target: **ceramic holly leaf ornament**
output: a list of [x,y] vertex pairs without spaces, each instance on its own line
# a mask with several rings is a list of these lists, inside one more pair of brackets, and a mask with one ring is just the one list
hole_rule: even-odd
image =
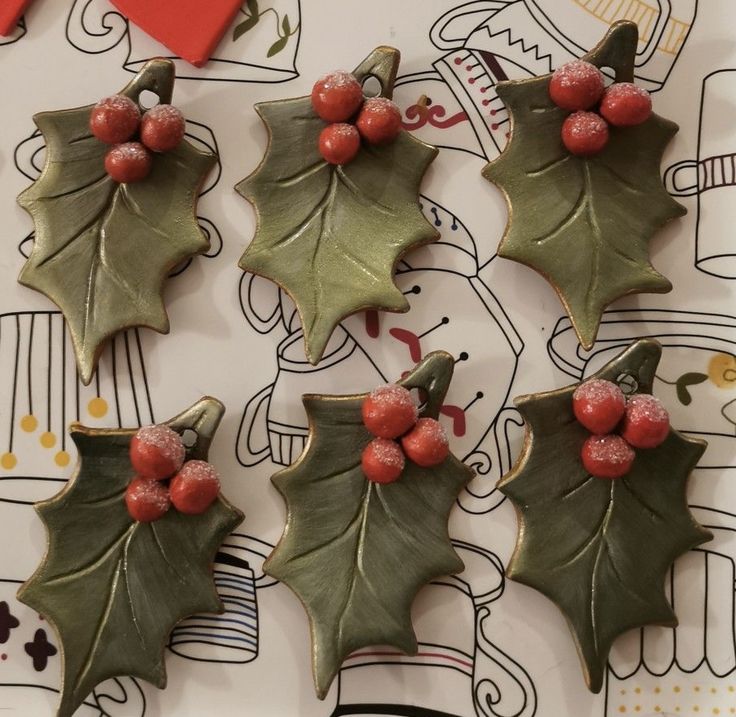
[[[70,432],[80,454],[76,473],[59,495],[35,506],[48,531],[48,550],[37,572],[19,589],[18,598],[44,616],[57,630],[64,664],[58,717],[70,717],[97,684],[111,677],[128,675],[142,678],[161,688],[165,687],[164,649],[170,632],[179,620],[198,612],[223,612],[223,607],[213,584],[212,563],[220,543],[244,519],[242,514],[220,495],[202,514],[185,514],[173,506],[152,523],[133,520],[126,502],[133,476],[130,448],[136,429],[92,429],[73,423]],[[196,438],[185,454],[188,466],[206,460],[209,446],[225,410],[220,402],[208,396],[165,424],[177,434],[189,433]],[[162,481],[150,480],[155,490],[166,490]]]
[[[323,700],[343,660],[355,649],[374,644],[391,645],[411,655],[418,651],[410,616],[411,603],[421,587],[438,576],[460,572],[464,566],[448,539],[447,517],[460,491],[472,477],[472,471],[449,452],[445,437],[443,441],[444,451],[434,457],[429,468],[414,462],[410,438],[427,425],[438,430],[436,420],[452,375],[454,358],[442,351],[430,354],[387,393],[417,388],[427,401],[412,420],[417,422],[401,439],[374,438],[364,423],[362,409],[369,395],[336,396],[306,395],[303,399],[309,417],[310,431],[307,446],[297,462],[271,479],[287,503],[288,515],[283,536],[263,567],[266,573],[285,583],[303,603],[311,623],[313,675],[317,694]],[[371,445],[378,445],[377,457],[387,456],[393,466],[392,446],[400,457],[399,477],[368,479],[366,460]]]
[[[651,624],[675,627],[677,620],[664,592],[666,574],[677,557],[713,536],[695,521],[687,506],[686,491],[688,477],[706,448],[705,441],[689,439],[669,427],[664,409],[650,396],[662,349],[657,341],[645,339],[636,342],[582,384],[604,402],[621,387],[636,386],[621,404],[622,420],[607,436],[592,435],[579,419],[588,420],[573,408],[573,396],[579,399],[581,384],[517,398],[515,403],[526,423],[526,436],[520,457],[510,472],[499,481],[499,490],[513,501],[519,521],[517,546],[507,571],[509,578],[535,588],[557,604],[568,621],[576,643],[589,689],[597,693],[602,688],[609,651],[614,640],[627,630]],[[603,447],[603,460],[592,469],[615,470],[618,477],[598,477],[586,469],[586,445]],[[639,448],[631,444],[645,445],[646,428],[641,421],[658,421],[656,447]],[[642,414],[641,405],[651,407]]]
[[[556,105],[550,96],[551,74],[537,78],[499,83],[498,93],[510,112],[512,129],[509,144],[500,157],[486,166],[482,174],[504,192],[509,210],[508,226],[499,247],[500,256],[531,266],[551,283],[563,303],[583,347],[589,350],[593,345],[604,308],[624,295],[643,292],[665,293],[671,290],[671,283],[651,266],[648,247],[651,237],[666,223],[687,211],[666,192],[660,176],[660,164],[664,150],[679,128],[674,123],[655,114],[635,126],[609,126],[593,107],[587,112],[573,113]],[[582,59],[598,68],[613,68],[616,82],[638,98],[637,90],[622,83],[633,83],[638,31],[634,22],[623,21],[613,24],[603,41]],[[563,141],[565,123],[581,120],[571,139],[592,139],[599,129],[609,141],[591,156],[579,156],[568,150]],[[603,116],[607,114],[605,98],[599,108]]]
[[[116,146],[100,140],[91,131],[90,122],[95,105],[38,114],[34,118],[46,141],[46,161],[41,176],[19,196],[18,203],[33,217],[35,232],[34,248],[19,277],[19,282],[46,295],[61,309],[71,335],[80,375],[85,385],[90,382],[105,342],[120,330],[143,325],[166,334],[169,324],[162,298],[163,284],[172,267],[209,248],[209,240],[196,221],[195,207],[201,185],[216,162],[216,155],[197,149],[184,138],[171,151],[150,151],[141,143],[147,140],[142,128],[140,142],[126,141]],[[154,92],[164,106],[171,102],[175,70],[171,61],[158,59],[148,62],[115,99],[134,114],[142,112],[141,128],[145,127],[147,113],[143,112],[138,99],[145,89]],[[149,174],[138,181],[123,176],[113,180],[114,171],[136,169],[139,159]],[[109,155],[116,154],[122,161],[110,166]]]
[[[345,113],[319,115],[310,96],[255,105],[269,132],[269,144],[263,161],[251,175],[237,185],[236,190],[254,205],[257,216],[256,235],[239,262],[242,269],[265,277],[279,284],[294,299],[302,322],[307,358],[316,365],[338,321],[368,307],[401,313],[409,308],[407,300],[393,282],[393,269],[408,250],[438,239],[438,232],[421,214],[418,195],[421,178],[438,151],[401,129],[401,115],[390,100],[399,62],[399,51],[380,46],[352,73],[334,73],[343,79],[338,91],[349,83],[354,93]],[[381,88],[379,97],[364,99],[360,85],[369,77],[377,78]],[[375,136],[371,129],[391,127],[391,134]],[[372,109],[378,122],[363,121]],[[340,121],[324,120],[322,116],[344,117]]]

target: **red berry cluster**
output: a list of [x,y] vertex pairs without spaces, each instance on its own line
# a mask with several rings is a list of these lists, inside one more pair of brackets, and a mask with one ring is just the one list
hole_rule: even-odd
[[591,379],[579,385],[573,393],[573,411],[577,420],[593,434],[582,444],[581,459],[586,471],[596,477],[613,479],[621,477],[629,472],[635,458],[635,449],[648,449],[658,447],[667,437],[671,428],[668,413],[659,400],[650,394],[635,394],[627,399],[617,384],[603,379]]
[[329,164],[342,165],[349,163],[356,155],[360,148],[361,138],[371,145],[383,145],[394,141],[401,131],[401,112],[391,100],[381,97],[365,98],[361,84],[352,74],[344,71],[337,71],[324,76],[315,83],[311,95],[312,107],[319,117],[330,124],[322,130],[318,143],[320,154]]
[[140,522],[150,522],[160,519],[169,509],[172,503],[180,513],[195,515],[205,512],[217,497],[220,487],[218,475],[213,466],[205,461],[199,460],[185,461],[186,450],[179,434],[165,425],[154,425],[141,428],[132,439],[130,445],[130,460],[136,474],[128,486],[125,495],[127,510],[133,519]]
[[364,473],[369,480],[379,483],[391,483],[399,478],[405,466],[405,457],[421,467],[431,467],[443,462],[449,453],[449,441],[443,428],[437,420],[430,418],[418,418],[418,408],[409,390],[395,383],[375,388],[362,403],[362,416],[365,427],[376,437],[363,450],[361,464]]
[[[584,157],[596,155],[607,145],[609,138],[609,124],[615,127],[631,127],[645,122],[652,114],[652,103],[648,91],[632,83],[615,83],[606,88],[603,74],[595,65],[582,60],[575,60],[560,67],[553,73],[549,86],[549,96],[558,107],[573,112],[564,121],[561,134],[563,143],[571,154]],[[598,104],[598,111],[591,110]]]
[[[150,174],[152,163],[151,152],[169,152],[177,147],[185,134],[185,119],[180,110],[172,105],[158,104],[141,115],[138,105],[125,95],[113,95],[98,102],[92,109],[89,124],[92,134],[102,142],[113,145],[105,156],[105,169],[108,175],[118,183],[128,183],[140,181]],[[138,140],[133,139],[138,134]]]

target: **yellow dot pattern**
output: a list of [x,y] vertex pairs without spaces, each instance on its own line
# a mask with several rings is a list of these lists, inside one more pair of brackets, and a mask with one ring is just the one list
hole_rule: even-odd
[[[622,699],[616,707],[617,713],[624,714],[630,712],[652,714],[666,714],[701,715],[705,714],[720,717],[727,714],[736,715],[736,685],[711,684],[686,686],[669,685],[661,680],[659,685],[650,687],[635,686],[627,693],[639,696],[636,701],[640,704],[626,703],[627,689],[618,689]],[[694,700],[705,700],[705,704],[694,704]],[[714,699],[710,696],[721,694],[720,698]],[[668,702],[668,694],[672,701]],[[675,700],[680,704],[673,704]],[[649,705],[645,703],[650,699]]]
[[17,464],[17,457],[11,452],[5,452],[0,458],[0,466],[6,470],[10,470],[14,468]]
[[38,421],[36,417],[30,414],[22,417],[20,423],[21,428],[24,432],[31,433],[37,429],[38,425]]
[[106,400],[98,396],[99,397],[92,398],[89,402],[87,408],[89,415],[95,418],[102,418],[108,413],[108,404]]
[[40,437],[40,442],[43,447],[48,449],[53,447],[56,443],[56,437],[54,433],[50,432],[44,432]]

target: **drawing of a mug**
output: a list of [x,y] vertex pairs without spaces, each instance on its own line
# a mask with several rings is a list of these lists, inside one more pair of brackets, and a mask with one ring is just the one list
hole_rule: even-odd
[[299,75],[295,66],[301,27],[301,15],[300,0],[260,0],[258,14],[254,16],[246,2],[205,67],[198,68],[175,56],[163,46],[111,8],[108,0],[75,0],[68,17],[66,30],[67,38],[74,47],[88,54],[97,54],[109,51],[122,42],[128,42],[128,55],[122,67],[135,73],[152,57],[167,57],[174,62],[178,79],[202,79],[265,83],[285,82]]
[[[331,717],[374,714],[372,706],[380,703],[380,713],[397,717],[411,717],[423,713],[451,717],[455,715],[486,717],[508,714],[518,717],[531,717],[536,712],[536,693],[531,679],[524,668],[494,643],[484,627],[489,615],[488,605],[500,597],[504,588],[503,565],[496,555],[480,547],[459,541],[452,542],[466,565],[466,571],[462,575],[435,580],[421,592],[414,607],[413,621],[420,646],[416,655],[406,656],[391,648],[364,648],[353,653],[344,662],[339,675],[338,700]],[[381,691],[376,691],[375,684],[381,684]]]
[[[400,80],[397,98],[406,115],[405,125],[427,141],[478,153],[490,160],[497,156],[506,144],[509,128],[508,113],[496,93],[495,86],[500,81],[546,74],[566,62],[579,57],[597,44],[611,23],[625,18],[639,23],[640,35],[636,61],[635,81],[653,91],[661,89],[688,36],[696,12],[697,0],[665,0],[655,3],[645,0],[628,0],[624,2],[604,2],[592,0],[476,0],[452,9],[439,18],[429,33],[433,44],[447,53],[433,64],[434,71],[407,76]],[[417,101],[420,96],[432,100],[432,105],[423,107]]]
[[227,537],[216,554],[213,567],[214,582],[225,609],[223,614],[202,614],[189,617],[179,623],[171,633],[169,649],[177,655],[196,661],[245,664],[254,660],[258,657],[259,639],[258,605],[256,590],[270,586],[277,582],[262,573],[262,563],[274,547],[259,539],[239,533],[234,533]]
[[736,279],[736,244],[732,230],[736,216],[736,131],[733,120],[736,115],[736,69],[715,71],[703,78],[697,158],[681,161],[668,168],[665,174],[665,183],[669,192],[676,196],[697,196],[697,209],[695,266],[705,273],[728,279]]

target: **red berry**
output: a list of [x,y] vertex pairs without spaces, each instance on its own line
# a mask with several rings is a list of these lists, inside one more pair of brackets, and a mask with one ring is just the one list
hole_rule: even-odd
[[388,384],[376,388],[367,396],[362,405],[362,414],[364,425],[373,435],[383,438],[396,438],[402,435],[412,428],[417,421],[417,406],[409,390],[397,384]]
[[220,483],[218,475],[214,467],[206,461],[198,460],[190,460],[185,463],[170,484],[170,494],[172,503],[178,511],[185,514],[196,515],[205,512],[217,497],[220,490]]
[[363,449],[361,460],[362,469],[367,479],[382,484],[394,482],[399,478],[404,468],[405,462],[404,455],[399,444],[394,441],[383,438],[375,438]]
[[621,435],[634,447],[644,449],[658,447],[669,435],[670,423],[668,412],[657,398],[649,394],[636,394],[628,400],[621,430]]
[[176,148],[184,137],[186,124],[184,116],[179,109],[172,105],[166,104],[159,104],[150,109],[143,115],[140,134],[142,143],[150,150],[156,152],[167,152]]
[[181,468],[185,457],[185,448],[178,433],[165,425],[155,425],[140,428],[131,440],[130,445],[130,460],[137,474],[145,479],[163,480],[172,476]]
[[105,143],[114,144],[125,142],[137,131],[141,118],[139,107],[133,100],[123,95],[114,95],[99,101],[93,108],[90,115],[89,126],[92,133],[96,138]]
[[581,455],[583,466],[588,473],[595,477],[613,479],[621,477],[629,472],[635,458],[635,452],[627,442],[619,435],[613,435],[597,436],[593,435],[588,438],[583,445]]
[[323,129],[319,137],[319,150],[323,158],[330,164],[341,165],[349,163],[356,155],[360,147],[360,136],[357,130],[353,125],[344,123],[330,124]]
[[150,172],[152,164],[152,159],[149,153],[143,145],[137,142],[128,142],[113,146],[106,154],[104,164],[107,174],[118,183],[131,183],[143,180]]
[[125,493],[125,501],[128,512],[135,521],[147,523],[160,519],[169,510],[171,502],[169,496],[169,492],[165,485],[157,481],[139,477],[135,477],[128,486]]
[[578,421],[587,429],[594,434],[601,435],[612,432],[624,415],[626,403],[624,394],[616,384],[603,379],[590,379],[580,384],[574,391],[572,401],[574,414]]
[[360,134],[369,144],[378,145],[388,144],[394,141],[401,131],[402,127],[401,113],[397,105],[387,98],[377,97],[366,99],[356,121],[356,125]]
[[604,119],[597,114],[592,112],[579,111],[568,116],[562,124],[562,140],[568,151],[577,156],[588,157],[597,154],[602,151],[608,142],[609,136],[608,126]]
[[312,88],[311,99],[313,108],[320,118],[328,122],[342,122],[354,115],[360,107],[364,99],[361,85],[353,75],[344,71],[337,71],[321,77]]
[[437,420],[430,418],[420,418],[412,430],[402,438],[402,446],[407,457],[416,464],[422,467],[431,467],[443,462],[449,453],[449,442],[445,430]]
[[610,124],[619,127],[628,127],[637,125],[646,121],[652,115],[652,103],[650,95],[647,90],[632,83],[615,83],[606,90],[600,106],[600,113]]
[[552,75],[549,86],[549,94],[554,103],[562,109],[573,111],[589,109],[599,101],[604,92],[605,83],[603,74],[597,67],[583,60],[574,60],[558,68]]

